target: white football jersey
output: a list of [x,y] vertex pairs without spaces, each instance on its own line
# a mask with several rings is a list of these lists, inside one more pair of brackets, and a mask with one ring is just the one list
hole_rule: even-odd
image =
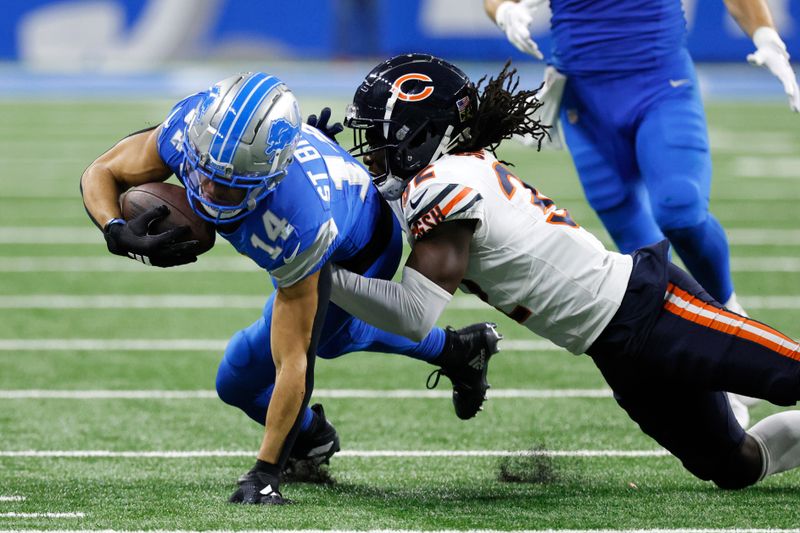
[[401,209],[411,245],[444,220],[473,219],[478,222],[471,243],[469,264],[461,288],[476,295],[529,329],[576,354],[584,353],[610,321],[622,301],[632,269],[632,257],[607,250],[594,236],[576,224],[565,210],[558,208],[551,199],[519,180],[488,151],[443,156],[410,181],[394,209]]

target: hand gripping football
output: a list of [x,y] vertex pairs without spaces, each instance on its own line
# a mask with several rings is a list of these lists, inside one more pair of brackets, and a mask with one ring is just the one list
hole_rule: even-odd
[[153,223],[149,233],[157,234],[178,226],[188,226],[190,231],[185,240],[198,240],[198,246],[192,251],[199,256],[213,247],[216,235],[214,225],[197,216],[191,208],[188,202],[185,189],[177,185],[160,182],[151,182],[129,189],[120,197],[120,205],[124,220],[130,220],[148,209],[161,205],[166,205],[170,211],[168,216]]

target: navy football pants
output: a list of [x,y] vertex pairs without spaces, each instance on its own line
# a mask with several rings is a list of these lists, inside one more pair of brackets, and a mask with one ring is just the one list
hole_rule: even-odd
[[[738,450],[745,434],[733,416],[725,391],[761,398],[780,405],[793,405],[800,397],[800,345],[766,325],[725,310],[690,276],[667,261],[664,248],[660,257],[650,256],[650,268],[634,268],[626,297],[611,323],[588,351],[614,392],[615,398],[642,430],[681,460],[686,468],[701,479],[715,479],[732,454]],[[659,273],[654,263],[664,263],[666,290],[658,282]],[[643,298],[658,302],[643,314]]]

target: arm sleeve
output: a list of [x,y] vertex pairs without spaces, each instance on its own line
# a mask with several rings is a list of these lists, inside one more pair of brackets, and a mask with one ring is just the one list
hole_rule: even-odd
[[401,283],[384,280],[364,277],[349,271],[334,267],[331,294],[331,300],[347,312],[368,323],[385,331],[403,336],[417,342],[421,341],[431,330],[444,309],[452,298],[451,294],[417,271],[408,267],[404,267]]

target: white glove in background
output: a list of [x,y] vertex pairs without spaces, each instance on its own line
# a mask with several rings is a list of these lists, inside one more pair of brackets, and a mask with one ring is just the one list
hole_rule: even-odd
[[789,56],[785,44],[775,30],[769,27],[760,27],[753,33],[753,41],[757,49],[754,53],[748,55],[746,60],[753,65],[766,67],[780,80],[788,97],[791,109],[796,112],[800,112],[800,92],[796,76],[789,62]]
[[[544,72],[543,86],[534,98],[538,99],[543,105],[533,114],[533,118],[550,127],[548,136],[541,142],[541,148],[551,150],[563,150],[565,146],[559,118],[562,97],[567,77],[558,71],[552,66],[547,66]],[[521,136],[517,135],[513,138],[525,146],[532,147],[538,146],[538,142],[531,135]]]
[[532,40],[529,27],[533,20],[533,13],[545,0],[523,0],[518,3],[507,1],[500,4],[497,8],[495,15],[496,24],[505,32],[508,40],[519,50],[540,60],[544,58],[536,43]]

